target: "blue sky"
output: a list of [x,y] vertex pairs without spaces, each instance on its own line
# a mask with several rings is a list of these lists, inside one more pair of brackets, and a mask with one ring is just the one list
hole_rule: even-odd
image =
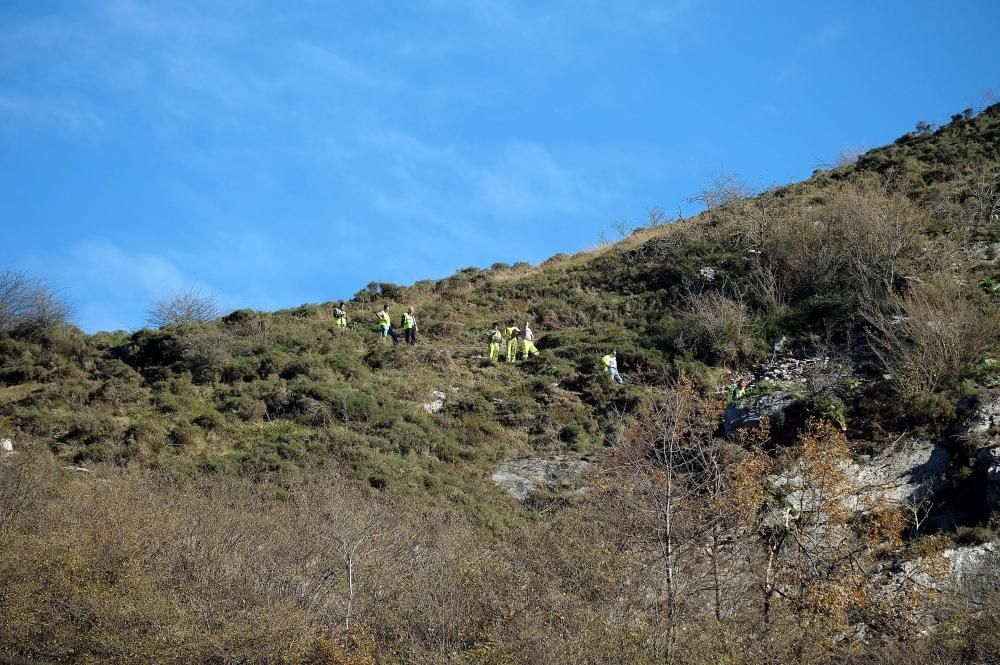
[[0,0],[0,212],[4,253],[0,268],[20,269],[57,286],[76,309],[76,323],[86,330],[140,328],[152,300],[192,287],[215,294],[222,308],[274,309],[350,296],[371,280],[409,283],[495,262],[537,261],[594,246],[602,230],[612,239],[617,220],[639,225],[652,205],[673,211],[723,169],[760,186],[800,180],[843,150],[889,143],[922,119],[938,123],[967,107],[981,107],[1000,96],[1000,3],[989,0],[852,2],[577,1],[205,2]]

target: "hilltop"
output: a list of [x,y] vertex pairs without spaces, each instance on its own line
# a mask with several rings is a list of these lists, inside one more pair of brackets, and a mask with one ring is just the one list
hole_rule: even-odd
[[[269,615],[285,626],[267,626],[258,658],[339,662],[567,662],[659,662],[686,633],[692,663],[751,651],[755,639],[770,644],[746,662],[812,661],[944,647],[918,638],[919,608],[904,611],[875,591],[868,569],[942,557],[956,544],[993,543],[997,524],[991,408],[1000,405],[997,325],[1000,321],[1000,104],[933,130],[929,126],[798,183],[753,194],[733,179],[712,183],[699,195],[708,209],[689,219],[668,220],[658,211],[619,242],[531,266],[498,264],[408,286],[373,282],[348,301],[349,329],[334,330],[331,301],[274,312],[238,310],[214,321],[87,336],[69,325],[0,331],[0,436],[13,438],[18,450],[1,477],[0,496],[20,501],[0,525],[0,544],[17,554],[18,572],[5,572],[0,649],[26,656],[121,660],[238,658]],[[839,508],[848,483],[840,468],[893,458],[901,439],[946,460],[926,478],[934,498],[883,510],[862,491],[857,515]],[[693,483],[683,496],[685,539],[726,555],[726,562],[663,553],[664,529],[656,520],[659,473]],[[505,463],[518,459],[585,464],[592,474],[515,500],[491,478]],[[541,355],[515,364],[490,364],[485,348],[492,323],[531,320]],[[416,347],[381,343],[375,313],[387,303],[396,323],[405,307],[414,306],[420,328]],[[850,567],[821,546],[797,563],[789,538],[823,540],[838,528],[851,535]],[[345,590],[340,564],[355,540],[367,554],[363,591]],[[732,566],[732,595],[759,594],[766,611],[720,600],[719,565]],[[693,588],[714,575],[715,611],[704,614],[698,592],[662,587],[675,573]],[[177,650],[146,640],[130,655],[126,637],[151,625],[167,626]],[[937,612],[977,636],[991,629],[961,604]],[[768,551],[786,561],[790,587],[756,576]],[[809,530],[776,525],[773,514],[795,509],[820,516]],[[600,358],[614,348],[626,383],[616,387],[601,369]],[[750,379],[750,393],[726,411],[725,387],[740,376]],[[221,505],[233,526],[228,537],[205,524]],[[704,488],[705,458],[718,467],[716,495]],[[169,542],[193,530],[201,535],[183,552]],[[975,646],[965,641],[940,657],[959,660]],[[221,607],[207,613],[198,603],[214,593]],[[352,536],[331,542],[318,526]],[[273,579],[251,573],[258,557]],[[691,455],[675,467],[672,445]],[[844,638],[861,626],[873,639]],[[202,638],[194,626],[215,615]],[[246,550],[225,538],[254,540]]]

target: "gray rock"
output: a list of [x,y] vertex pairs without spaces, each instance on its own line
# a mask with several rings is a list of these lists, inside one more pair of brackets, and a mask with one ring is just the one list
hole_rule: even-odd
[[981,398],[976,408],[966,422],[962,432],[966,436],[990,438],[994,428],[1000,429],[1000,394],[992,393]]
[[987,507],[991,510],[1000,510],[1000,448],[994,447],[992,448],[983,448],[978,451],[976,457],[976,463],[985,472],[986,478],[986,483],[985,500]]
[[724,427],[726,435],[730,436],[735,433],[738,428],[758,426],[765,415],[773,421],[779,421],[783,419],[784,412],[794,403],[794,398],[788,393],[780,390],[770,394],[757,397],[740,400],[735,404],[728,407],[724,416]]
[[423,404],[424,410],[429,413],[436,413],[442,409],[448,397],[446,393],[434,389],[431,394],[432,398],[431,402]]
[[861,498],[878,502],[907,503],[918,503],[934,492],[941,484],[951,456],[946,448],[933,440],[917,437],[911,437],[896,442],[861,464],[851,463],[845,465],[844,470]]
[[818,506],[834,499],[846,509],[861,514],[868,512],[872,507],[890,504],[912,506],[930,498],[943,482],[950,456],[945,448],[932,440],[913,437],[888,447],[875,456],[857,461],[845,461],[839,464],[845,481],[835,497],[821,495],[813,488],[806,487],[801,466],[797,464],[769,478],[772,487],[784,497],[784,506],[776,506],[767,519],[775,524],[795,517],[799,511],[814,511]]
[[492,476],[492,480],[499,485],[519,502],[525,502],[532,493],[540,489],[574,489],[582,475],[591,464],[584,460],[570,460],[559,456],[551,459],[529,458],[507,461]]

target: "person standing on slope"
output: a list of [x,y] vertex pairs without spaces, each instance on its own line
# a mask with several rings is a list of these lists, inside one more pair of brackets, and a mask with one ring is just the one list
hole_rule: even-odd
[[490,339],[489,348],[489,356],[491,363],[498,362],[500,346],[503,337],[500,331],[498,322],[494,322],[489,338]]
[[401,321],[405,339],[408,344],[412,345],[416,345],[417,324],[413,306],[409,306],[408,311],[403,314]]
[[605,368],[610,374],[615,383],[620,385],[624,383],[618,371],[616,350],[614,350],[609,354],[605,355],[602,359],[602,363]]
[[389,307],[386,303],[381,311],[378,312],[377,316],[379,321],[381,334],[381,339],[384,345],[387,338],[391,337],[394,345],[398,344],[398,336],[391,326],[391,316],[389,313]]
[[512,363],[516,361],[517,349],[517,338],[521,332],[517,327],[513,319],[512,319],[509,326],[504,330],[507,336],[506,359],[507,363]]
[[347,315],[345,309],[345,303],[341,300],[338,306],[334,308],[333,314],[335,327],[340,330],[343,331],[347,329]]
[[530,327],[530,321],[526,321],[524,327],[522,338],[522,355],[523,359],[528,359],[532,355],[536,355],[539,353],[533,342],[533,332]]

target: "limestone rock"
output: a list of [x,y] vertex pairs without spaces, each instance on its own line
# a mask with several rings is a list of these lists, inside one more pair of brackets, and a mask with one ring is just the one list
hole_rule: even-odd
[[990,438],[992,432],[1000,429],[1000,394],[993,393],[982,398],[966,423],[963,429],[963,434]]
[[985,501],[988,508],[992,510],[1000,510],[1000,447],[994,447],[981,449],[977,452],[976,459],[977,465],[981,467],[985,473],[986,481]]
[[919,502],[941,485],[951,457],[946,448],[933,440],[921,437],[909,437],[890,445],[875,456],[859,464],[852,463],[845,465],[845,471],[859,493],[877,501],[894,503]]
[[570,489],[575,487],[579,479],[591,464],[587,461],[567,459],[561,456],[550,459],[529,458],[507,461],[492,476],[492,480],[499,485],[519,502],[525,502],[532,493],[540,489]]
[[424,410],[429,413],[436,413],[442,409],[448,397],[446,393],[436,390],[431,392],[432,401],[423,404]]

